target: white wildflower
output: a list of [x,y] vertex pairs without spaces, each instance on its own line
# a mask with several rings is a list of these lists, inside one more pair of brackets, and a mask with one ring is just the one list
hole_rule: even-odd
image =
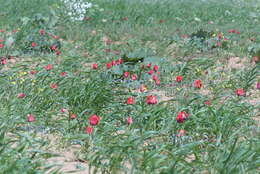
[[86,2],[83,0],[61,0],[65,5],[68,11],[68,13],[67,14],[72,18],[70,19],[80,21],[84,20],[86,12],[87,12],[87,9],[92,7],[93,6],[92,3]]

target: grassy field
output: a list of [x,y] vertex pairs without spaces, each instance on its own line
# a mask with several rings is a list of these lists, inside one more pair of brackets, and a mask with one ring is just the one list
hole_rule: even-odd
[[254,0],[106,0],[89,1],[93,6],[88,8],[83,21],[73,21],[66,5],[60,1],[42,0],[0,0],[0,149],[0,174],[52,174],[63,173],[92,174],[96,173],[121,174],[178,174],[182,173],[209,174],[255,174],[260,172],[260,63],[260,1]]

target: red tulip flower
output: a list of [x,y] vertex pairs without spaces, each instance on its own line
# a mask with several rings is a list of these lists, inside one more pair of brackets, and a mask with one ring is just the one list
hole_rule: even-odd
[[130,115],[127,119],[128,126],[129,124],[130,126],[133,122],[132,116],[131,118]]
[[182,82],[183,80],[183,76],[177,76],[176,78],[176,82]]
[[68,112],[68,110],[64,108],[63,107],[60,111],[63,113]]
[[202,86],[203,85],[201,80],[195,80],[194,85],[195,88],[201,88]]
[[252,58],[253,62],[258,63],[259,61],[259,57],[257,56],[255,56]]
[[239,96],[245,96],[246,92],[245,93],[244,89],[240,88],[236,90],[236,94]]
[[33,42],[31,44],[32,47],[36,47],[37,45],[37,43]]
[[128,19],[128,17],[123,17],[122,20],[127,21]]
[[227,31],[230,33],[236,33],[236,30],[235,29],[231,29]]
[[113,66],[112,65],[111,63],[107,63],[106,65],[107,69],[109,69]]
[[59,36],[53,35],[52,38],[57,39],[59,39]]
[[185,135],[186,133],[186,131],[182,129],[178,131],[177,137],[181,137]]
[[176,120],[178,123],[183,123],[185,120],[185,118],[181,115],[177,115]]
[[211,101],[208,100],[204,102],[204,104],[210,106],[211,105]]
[[3,48],[4,48],[4,44],[2,43],[0,43],[0,49]]
[[77,117],[77,115],[75,114],[71,114],[70,117],[70,119],[76,119]]
[[154,65],[153,70],[157,72],[159,68],[158,65]]
[[27,121],[30,122],[34,122],[35,120],[35,116],[31,114],[30,113],[27,117]]
[[137,80],[138,76],[135,74],[134,73],[131,77],[132,80]]
[[90,126],[87,126],[85,130],[85,133],[90,134],[92,134],[94,129],[94,128]]
[[42,29],[39,31],[40,35],[45,35],[46,32],[44,32],[46,31]]
[[60,75],[61,76],[63,77],[67,76],[67,72],[61,72]]
[[259,89],[260,89],[260,82],[257,82],[256,88]]
[[122,64],[123,63],[123,59],[121,58],[118,59],[119,64]]
[[166,21],[164,20],[159,20],[159,23],[164,23]]
[[120,65],[121,64],[119,60],[119,59],[115,61],[116,65]]
[[90,125],[94,126],[99,124],[100,120],[100,117],[94,114],[95,115],[93,115],[89,117],[89,121]]
[[146,101],[147,104],[157,104],[158,102],[157,97],[152,95],[148,95],[150,96],[147,96]]
[[161,82],[158,78],[155,82],[156,85],[160,85],[161,83]]
[[32,75],[36,74],[38,72],[35,70],[31,70],[30,73]]
[[17,97],[19,98],[23,98],[26,97],[26,94],[22,93],[19,93]]
[[48,64],[48,65],[44,67],[46,70],[52,70],[53,69],[53,65],[52,64]]
[[58,57],[61,53],[61,51],[60,50],[56,50],[55,52]]
[[179,112],[176,118],[176,121],[179,123],[183,123],[189,116],[189,114],[184,111],[180,112]]
[[5,58],[1,59],[1,63],[2,65],[6,65],[7,64],[7,60],[8,59]]
[[99,64],[96,63],[92,64],[92,69],[98,69],[98,65]]
[[158,76],[157,75],[153,75],[152,78],[154,81],[158,80]]
[[55,51],[57,48],[57,46],[56,45],[52,45],[51,48],[51,50]]
[[53,89],[57,89],[58,87],[59,86],[55,83],[54,83],[49,86]]
[[133,104],[135,103],[135,101],[133,97],[129,97],[127,100],[127,104],[130,104],[128,105]]
[[128,78],[130,74],[130,72],[124,72],[124,78]]
[[154,70],[151,70],[147,73],[150,75],[152,75],[154,72]]
[[112,66],[115,66],[116,65],[116,61],[113,60],[111,63]]

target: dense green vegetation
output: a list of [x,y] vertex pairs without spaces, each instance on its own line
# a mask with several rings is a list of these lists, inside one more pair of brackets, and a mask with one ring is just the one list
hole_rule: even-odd
[[[140,174],[147,173],[175,174],[184,173],[221,173],[225,174],[250,173],[254,174],[259,172],[260,162],[259,120],[260,106],[260,77],[259,73],[260,45],[259,29],[260,25],[260,3],[256,0],[142,0],[100,0],[92,1],[92,7],[88,8],[83,21],[74,21],[70,15],[66,5],[59,1],[43,0],[0,0],[0,166],[0,174],[26,173],[68,173],[70,169],[77,173],[122,173]],[[72,149],[75,154],[71,160],[60,166],[56,163]]]

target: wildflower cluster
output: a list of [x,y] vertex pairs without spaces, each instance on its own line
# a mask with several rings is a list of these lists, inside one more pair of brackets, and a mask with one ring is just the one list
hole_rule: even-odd
[[68,15],[70,16],[72,20],[79,21],[80,21],[84,20],[87,10],[87,9],[92,7],[92,3],[87,2],[83,0],[60,0],[63,1],[68,11]]

